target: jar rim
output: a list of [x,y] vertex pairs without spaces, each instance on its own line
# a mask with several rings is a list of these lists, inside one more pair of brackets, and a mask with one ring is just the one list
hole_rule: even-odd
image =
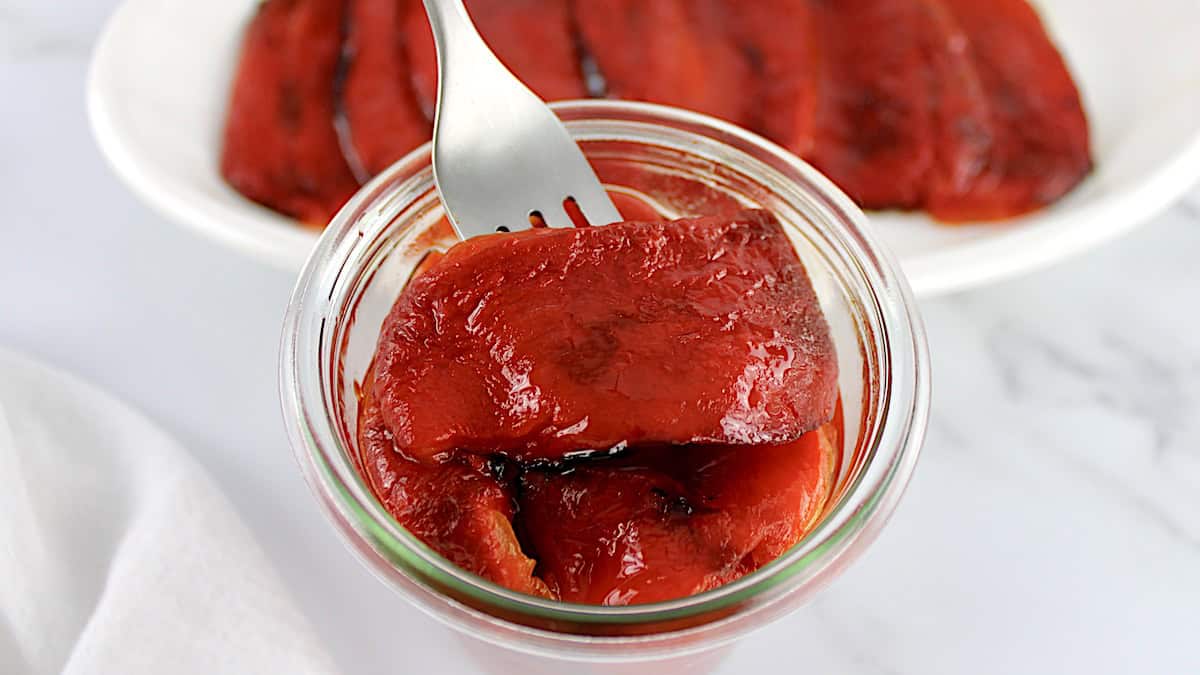
[[[721,612],[803,576],[816,577],[857,542],[866,545],[893,510],[916,463],[926,427],[930,393],[928,359],[923,326],[910,289],[896,261],[869,233],[865,214],[824,176],[779,146],[748,131],[701,114],[659,105],[626,101],[582,100],[551,104],[570,127],[573,120],[658,125],[707,136],[761,159],[800,182],[833,214],[846,253],[857,266],[872,294],[867,300],[881,319],[881,345],[887,373],[880,398],[884,409],[861,470],[832,509],[801,542],[761,569],[715,589],[673,600],[616,607],[570,603],[521,594],[465,571],[442,557],[398,524],[374,497],[343,446],[330,396],[333,390],[317,360],[327,317],[324,312],[340,275],[348,268],[350,249],[363,234],[357,225],[364,212],[396,176],[410,174],[430,163],[428,142],[365,185],[338,213],[322,235],[300,275],[286,313],[280,353],[280,395],[291,447],[307,480],[343,533],[384,546],[389,554],[405,560],[426,582],[480,602],[495,611],[483,612],[467,605],[458,608],[494,623],[498,621],[524,633],[533,632],[558,641],[591,642],[636,641],[688,630],[632,637],[558,632],[504,619],[499,616],[531,616],[545,622],[594,626],[665,624]],[[380,552],[352,548],[361,556],[380,558]]]

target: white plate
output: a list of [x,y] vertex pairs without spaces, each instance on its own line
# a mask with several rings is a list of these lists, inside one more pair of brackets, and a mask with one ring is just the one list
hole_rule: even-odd
[[[917,293],[926,295],[948,291],[1023,272],[1076,253],[1149,219],[1183,193],[1200,175],[1200,63],[1196,43],[1200,36],[1200,3],[1196,0],[1110,0],[1047,0],[1037,4],[1082,89],[1092,128],[1096,172],[1067,198],[1041,213],[995,225],[942,226],[919,214],[880,213],[874,217],[880,237],[896,251]],[[257,0],[126,0],[109,22],[95,49],[88,82],[88,105],[93,133],[117,173],[147,202],[169,216],[265,261],[292,269],[300,268],[316,238],[316,233],[241,197],[223,182],[217,170],[220,136],[230,82],[243,27]]]

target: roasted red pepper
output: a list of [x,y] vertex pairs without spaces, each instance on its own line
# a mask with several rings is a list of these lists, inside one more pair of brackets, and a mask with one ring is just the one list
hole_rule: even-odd
[[808,277],[781,225],[765,211],[750,211],[731,216],[615,224],[597,228],[533,230],[471,239],[423,259],[383,325],[376,359],[359,394],[359,466],[372,490],[397,521],[452,562],[511,589],[573,602],[619,605],[671,599],[715,588],[763,566],[803,539],[830,499],[840,455],[835,353]]
[[[945,221],[989,220],[1023,214],[1053,202],[1079,183],[1092,168],[1087,123],[1075,84],[1034,10],[1021,0],[562,0],[471,0],[468,5],[477,26],[504,62],[546,100],[587,96],[581,62],[591,59],[610,97],[660,102],[708,113],[759,131],[812,163],[866,208],[923,208]],[[343,0],[271,0],[264,5],[247,34],[227,124],[221,170],[231,184],[252,199],[309,222],[323,223],[357,185],[337,143],[331,96],[346,5]],[[436,57],[421,0],[350,0],[349,58],[342,98],[352,145],[366,175],[376,173],[428,138],[437,84]]]
[[814,0],[811,4],[819,37],[814,141],[805,157],[865,208],[920,207],[925,178],[933,162],[934,150],[930,117],[929,84],[923,47],[924,32],[929,29],[921,3],[913,0],[844,0],[837,2]]
[[253,200],[309,224],[323,226],[359,185],[342,153],[335,127],[335,78],[342,47],[342,28],[346,11],[345,0],[267,0],[258,10],[246,32],[227,114],[220,167],[223,177],[239,192]]
[[538,573],[553,594],[565,601],[611,605],[622,605],[667,600],[709,590],[748,573],[775,559],[802,538],[825,507],[836,471],[835,430],[829,424],[786,445],[750,447],[705,447],[638,449],[623,457],[581,463],[564,472],[525,472],[520,493],[521,523],[538,563]]
[[938,169],[931,176],[924,207],[937,218],[953,221],[1005,218],[1033,211],[1058,199],[1081,181],[1091,169],[1088,127],[1078,92],[1062,58],[1048,36],[1035,11],[1023,0],[923,0],[930,9],[941,36],[939,76],[935,78],[934,109],[939,111]]
[[573,0],[575,15],[584,46],[595,62],[606,83],[609,97],[661,103],[691,109],[747,126],[754,120],[759,103],[746,95],[745,85],[754,78],[748,57],[727,29],[738,8],[712,0]]
[[738,45],[748,56],[755,76],[741,87],[756,104],[756,113],[752,120],[752,128],[802,157],[808,154],[813,146],[816,120],[818,69],[820,62],[818,26],[812,0],[719,0],[728,7],[728,14],[731,18],[728,28]]
[[836,360],[829,332],[805,269],[779,223],[765,211],[750,211],[734,217],[688,219],[670,222],[624,222],[596,228],[534,230],[471,239],[459,244],[404,289],[384,325],[379,342],[376,384],[386,422],[402,453],[427,461],[454,450],[558,461],[579,451],[603,451],[626,444],[669,443],[763,444],[789,442],[830,419],[836,397]]
[[402,28],[407,5],[421,6],[420,0],[350,0],[349,60],[342,96],[342,103],[356,155],[366,173],[370,176],[380,172],[430,138],[431,124],[420,107],[408,76],[409,59]]
[[543,581],[533,576],[535,562],[523,553],[513,529],[516,473],[505,475],[505,465],[475,455],[464,455],[433,466],[421,463],[398,452],[384,423],[372,385],[372,379],[368,375],[359,403],[358,440],[361,470],[373,492],[400,524],[441,555],[462,568],[515,590],[536,595],[550,594]]

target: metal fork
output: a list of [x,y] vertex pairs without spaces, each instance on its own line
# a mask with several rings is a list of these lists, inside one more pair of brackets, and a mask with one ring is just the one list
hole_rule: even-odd
[[572,198],[590,224],[603,225],[620,220],[619,214],[584,155],[555,114],[498,60],[474,27],[461,0],[423,0],[436,43],[439,81],[433,140],[433,173],[440,197],[457,232],[463,239],[493,232],[525,230],[539,220],[551,227],[569,227],[574,224],[565,208],[565,201]]

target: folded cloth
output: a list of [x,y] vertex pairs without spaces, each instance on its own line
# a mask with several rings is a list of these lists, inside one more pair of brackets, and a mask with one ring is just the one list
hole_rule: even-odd
[[59,672],[75,675],[335,673],[335,669],[305,619],[297,612],[255,541],[207,475],[176,442],[136,413],[78,380],[0,350],[0,674],[17,675]]

